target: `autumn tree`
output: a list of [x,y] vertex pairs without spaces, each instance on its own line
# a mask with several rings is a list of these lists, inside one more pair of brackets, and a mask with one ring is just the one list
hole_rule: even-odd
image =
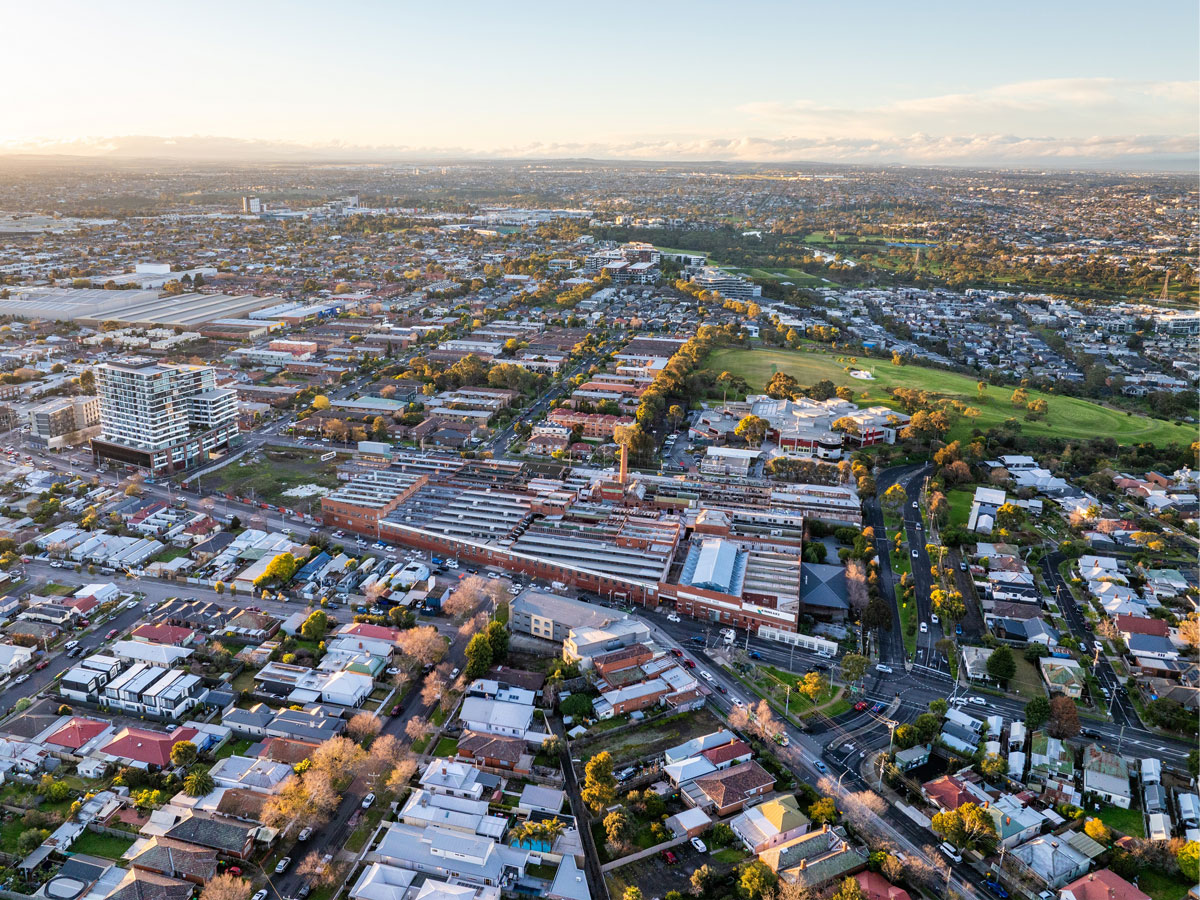
[[453,618],[464,618],[472,614],[482,603],[486,594],[487,579],[477,575],[472,575],[463,579],[456,588],[445,601],[442,608],[445,613]]
[[311,758],[312,770],[325,773],[331,783],[354,778],[366,760],[366,752],[351,739],[341,736],[336,736],[326,740],[312,751]]
[[428,723],[422,716],[413,716],[405,723],[405,733],[411,741],[416,741],[424,737],[428,730]]
[[869,661],[868,657],[854,653],[849,653],[843,656],[841,663],[842,678],[851,684],[864,678]]
[[1048,730],[1052,736],[1061,739],[1076,737],[1080,732],[1081,728],[1077,710],[1074,700],[1064,695],[1059,695],[1050,700],[1049,709],[1049,721]]
[[701,896],[705,894],[714,881],[714,876],[710,868],[707,864],[703,864],[693,871],[690,879],[690,883],[693,894],[697,896]]
[[322,610],[318,609],[313,611],[302,624],[300,630],[301,636],[307,640],[314,641],[322,641],[329,630],[330,622],[328,615]]
[[382,728],[382,723],[378,716],[368,711],[363,711],[354,715],[347,724],[347,731],[356,741],[363,742],[378,735]]
[[801,679],[797,681],[797,687],[800,693],[815,702],[821,694],[823,689],[823,680],[819,673],[810,671]]
[[834,800],[829,797],[824,797],[812,802],[808,812],[808,819],[818,825],[831,824],[837,821],[839,814]]
[[435,626],[423,625],[401,631],[399,635],[398,642],[401,653],[424,665],[437,664],[446,654],[446,642]]
[[226,872],[217,875],[206,882],[200,894],[200,900],[247,900],[251,896],[252,888],[251,882],[241,877]]
[[198,757],[198,749],[195,743],[188,741],[180,741],[172,746],[170,753],[170,760],[173,765],[186,768],[192,765]]
[[615,847],[622,847],[630,836],[631,828],[628,817],[623,810],[614,810],[604,817],[603,824],[607,841]]
[[990,781],[994,781],[1007,774],[1008,766],[1007,762],[1004,758],[997,754],[986,754],[979,764],[981,774]]
[[778,876],[765,864],[757,859],[743,867],[738,883],[740,894],[748,900],[762,900],[770,895],[778,881]]
[[438,672],[434,672],[427,675],[421,691],[421,700],[426,705],[432,705],[438,703],[444,694],[448,685],[444,678]]
[[768,421],[754,414],[749,414],[741,419],[735,428],[735,435],[742,437],[749,446],[760,446],[770,426]]

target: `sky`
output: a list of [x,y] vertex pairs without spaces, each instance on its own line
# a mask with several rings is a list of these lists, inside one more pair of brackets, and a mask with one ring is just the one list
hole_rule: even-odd
[[1197,38],[1200,14],[1196,0],[1124,3],[1041,0],[1034,2],[688,2],[417,2],[227,0],[94,3],[10,0],[0,5],[7,77],[0,82],[0,152],[257,156],[318,151],[327,156],[594,158],[940,164],[1194,166],[1200,131]]

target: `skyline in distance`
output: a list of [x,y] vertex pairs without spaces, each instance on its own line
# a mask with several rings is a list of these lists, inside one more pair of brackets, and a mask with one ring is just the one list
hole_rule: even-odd
[[315,2],[162,6],[138,1],[106,7],[74,2],[28,3],[3,14],[10,34],[39,38],[16,41],[9,53],[12,78],[3,91],[0,153],[227,160],[541,158],[639,160],[1193,169],[1200,144],[1200,88],[1196,79],[1197,4],[1163,1],[1141,16],[1116,3],[1008,4],[1001,10],[937,2],[907,7],[864,2],[853,9],[809,4],[752,3],[733,7],[712,3],[613,4],[598,12],[537,2],[504,8],[468,2],[450,10],[363,2],[337,11]]

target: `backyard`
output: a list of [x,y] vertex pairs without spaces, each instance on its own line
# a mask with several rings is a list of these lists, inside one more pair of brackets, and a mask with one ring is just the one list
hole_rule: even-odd
[[[782,371],[795,377],[802,386],[825,379],[854,389],[865,403],[889,403],[888,388],[903,387],[929,391],[960,400],[981,412],[975,420],[963,418],[950,430],[949,439],[968,437],[972,428],[988,429],[1018,414],[1011,404],[1012,387],[986,386],[982,396],[977,389],[977,379],[960,374],[913,365],[898,366],[877,359],[840,357],[815,348],[802,350],[720,349],[711,354],[705,365],[715,371],[728,371],[745,379],[755,391],[763,389],[774,372]],[[1030,390],[1029,399],[1046,399],[1049,408],[1046,417],[1039,421],[1020,420],[1023,433],[1082,440],[1099,436],[1111,437],[1123,444],[1147,442],[1159,445],[1192,442],[1195,430],[1164,420],[1129,414],[1080,399]],[[868,381],[850,376],[848,369],[869,371],[874,377]]]
[[71,847],[72,853],[79,853],[92,855],[115,860],[120,859],[125,852],[135,841],[137,837],[106,834],[88,830],[77,838]]
[[616,766],[636,760],[649,761],[670,748],[699,736],[715,732],[724,726],[706,708],[695,712],[679,714],[586,744],[573,750],[585,761],[595,754],[605,750],[611,752]]
[[1124,809],[1114,806],[1108,806],[1100,810],[1097,815],[1109,828],[1130,836],[1140,838],[1144,838],[1144,821],[1142,811],[1138,809]]

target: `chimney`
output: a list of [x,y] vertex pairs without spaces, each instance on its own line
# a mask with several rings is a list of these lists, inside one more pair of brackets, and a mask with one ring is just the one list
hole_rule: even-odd
[[823,823],[822,828],[822,833],[827,833],[829,830],[829,824],[827,823]]
[[624,486],[627,482],[628,472],[628,448],[626,444],[622,443],[620,447],[620,462],[618,483]]
[[806,869],[807,860],[805,859],[801,859],[798,869],[802,870]]

